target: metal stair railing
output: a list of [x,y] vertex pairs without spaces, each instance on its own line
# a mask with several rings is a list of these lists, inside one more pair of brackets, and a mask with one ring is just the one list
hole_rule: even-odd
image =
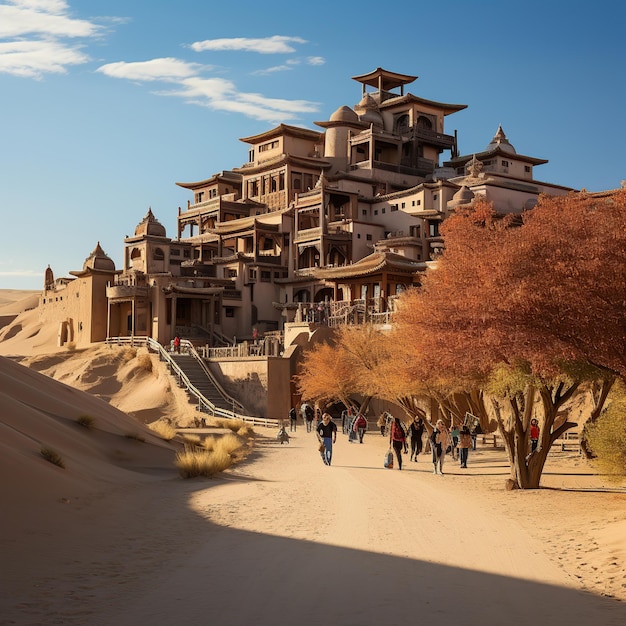
[[227,393],[213,374],[210,369],[198,353],[192,343],[187,340],[181,340],[181,348],[185,348],[188,353],[192,356],[201,367],[203,371],[211,383],[222,397],[224,401],[231,405],[233,408],[233,413],[242,414],[246,413],[244,406],[234,398]]
[[218,407],[211,402],[193,385],[184,372],[163,346],[155,340],[149,337],[109,337],[104,342],[109,345],[127,345],[132,346],[141,345],[159,354],[159,358],[166,362],[168,366],[180,383],[198,402],[198,409],[213,416],[228,419],[237,419],[255,426],[278,427],[279,420],[275,419],[244,415],[236,412]]

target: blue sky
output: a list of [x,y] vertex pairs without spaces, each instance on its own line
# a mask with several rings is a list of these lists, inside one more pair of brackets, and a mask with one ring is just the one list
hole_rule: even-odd
[[380,67],[420,77],[407,89],[416,95],[436,101],[467,104],[469,108],[446,118],[446,132],[458,131],[461,154],[482,151],[500,124],[518,153],[550,160],[535,170],[537,179],[592,191],[618,187],[626,175],[623,152],[626,136],[626,45],[623,33],[626,5],[607,0],[591,2],[529,1],[369,2],[210,2],[195,0],[0,0],[0,288],[41,289],[45,268],[50,264],[57,278],[79,269],[98,241],[121,270],[123,243],[150,207],[172,237],[176,236],[176,214],[192,195],[174,183],[197,181],[247,162],[248,146],[238,139],[260,133],[282,122],[314,129],[341,105],[354,106],[361,97],[361,85],[350,78]]

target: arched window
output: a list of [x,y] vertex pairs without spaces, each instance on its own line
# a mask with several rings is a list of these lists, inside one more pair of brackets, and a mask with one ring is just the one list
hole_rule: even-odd
[[424,116],[419,116],[417,120],[417,127],[425,129],[432,130],[433,124],[432,126],[432,121],[428,118]]
[[401,134],[407,132],[409,128],[410,119],[408,114],[403,114],[397,118],[396,125],[396,133]]
[[161,261],[164,260],[165,256],[163,250],[160,248],[156,248],[153,253],[153,260],[157,261]]

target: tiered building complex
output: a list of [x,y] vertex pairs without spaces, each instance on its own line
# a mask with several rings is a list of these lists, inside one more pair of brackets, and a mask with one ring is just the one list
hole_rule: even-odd
[[201,181],[176,183],[191,194],[186,208],[178,208],[177,231],[171,238],[149,209],[132,236],[125,239],[123,268],[117,269],[98,244],[74,279],[55,280],[48,269],[41,299],[42,315],[59,323],[59,339],[81,345],[117,336],[149,336],[167,345],[176,334],[213,347],[252,338],[254,329],[262,338],[283,330],[286,322],[313,320],[332,324],[355,315],[364,317],[388,314],[398,293],[419,282],[420,274],[443,247],[438,227],[454,209],[482,195],[501,213],[519,213],[535,205],[539,194],[565,194],[572,189],[536,180],[534,168],[548,161],[518,154],[500,127],[484,149],[460,155],[456,133],[445,132],[446,118],[467,106],[433,101],[404,91],[417,77],[379,69],[353,78],[361,87],[360,100],[353,107],[342,105],[325,121],[316,122],[318,131],[284,124],[240,141],[248,145],[248,161],[236,169],[221,171]]

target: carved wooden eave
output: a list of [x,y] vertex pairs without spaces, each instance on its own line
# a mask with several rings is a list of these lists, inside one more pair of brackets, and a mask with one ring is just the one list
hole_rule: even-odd
[[539,165],[548,163],[548,160],[531,157],[522,155],[505,150],[500,147],[495,148],[490,150],[457,157],[444,163],[444,165],[456,168],[463,166],[474,159],[481,161],[498,156],[500,156],[511,161],[519,161],[535,165]]
[[284,135],[288,135],[295,138],[299,138],[317,141],[321,140],[323,134],[317,131],[311,130],[304,128],[285,124],[281,124],[273,128],[260,134],[238,139],[241,141],[252,145],[256,145]]
[[413,260],[398,254],[389,252],[374,252],[374,253],[362,259],[356,263],[350,265],[328,268],[319,268],[314,271],[314,277],[334,281],[339,281],[347,279],[363,277],[384,272],[398,274],[414,275],[418,272],[424,271],[427,267],[426,263]]
[[218,173],[207,179],[195,182],[175,182],[176,185],[183,188],[193,190],[206,187],[219,182],[225,182],[231,184],[241,184],[242,179],[241,175],[233,171],[225,171]]
[[255,165],[248,163],[235,170],[245,176],[262,173],[286,165],[293,165],[317,170],[322,169],[330,169],[333,165],[326,160],[316,157],[295,156],[282,153],[274,157],[266,160]]
[[466,109],[468,105],[462,104],[444,103],[421,98],[412,94],[407,94],[403,96],[392,97],[380,103],[379,108],[382,109],[399,105],[413,103],[428,107],[434,108],[443,112],[444,116]]
[[351,77],[353,80],[372,87],[386,91],[412,83],[418,78],[418,76],[406,75],[386,70],[379,67],[373,71],[365,74]]

